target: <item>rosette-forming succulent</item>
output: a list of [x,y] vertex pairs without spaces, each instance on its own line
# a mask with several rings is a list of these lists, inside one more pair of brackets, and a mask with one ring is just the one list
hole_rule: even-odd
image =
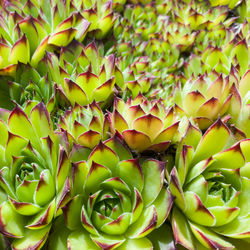
[[15,65],[17,62],[30,63],[35,67],[45,53],[45,50],[53,50],[57,46],[67,46],[74,38],[80,41],[82,41],[85,37],[89,28],[90,24],[70,1],[55,1],[45,0],[39,1],[39,4],[32,1],[12,1],[6,0],[3,4],[3,8],[1,11],[0,32],[3,40],[0,46],[2,52],[0,66],[1,70],[1,74],[9,74],[15,70]]
[[120,77],[116,77],[115,58],[114,53],[104,58],[101,45],[97,47],[96,43],[92,42],[86,47],[79,43],[73,42],[69,47],[61,49],[60,58],[58,59],[55,54],[49,53],[43,62],[43,67],[51,76],[56,85],[55,88],[59,92],[73,105],[76,103],[80,105],[87,105],[94,101],[94,100],[104,107],[110,100],[114,91],[114,86],[116,82],[123,81],[122,75],[118,73]]
[[98,144],[100,140],[105,141],[108,137],[109,126],[108,122],[107,115],[104,115],[102,111],[98,105],[94,102],[89,104],[86,108],[77,104],[72,109],[65,112],[65,114],[61,115],[59,121],[60,127],[70,133],[77,143],[88,148],[92,149]]
[[[110,31],[116,19],[115,14],[112,8],[113,6],[113,1],[109,0],[104,1],[102,0],[95,0],[93,6],[90,2],[92,1],[82,1],[82,3],[80,11],[84,18],[90,22],[90,26],[88,32],[96,38],[99,39],[103,39]],[[115,1],[118,2],[120,1]],[[117,4],[116,5],[118,8]]]
[[[249,202],[248,195],[250,186],[249,171],[249,155],[250,143],[249,139],[238,142],[232,146],[233,140],[229,130],[221,120],[217,120],[206,132],[203,136],[199,130],[191,125],[187,129],[186,134],[177,150],[175,164],[168,178],[170,191],[175,197],[171,221],[174,235],[176,243],[181,245],[188,249],[194,249],[199,243],[207,249],[234,249],[234,245],[231,242],[230,238],[242,239],[249,238]],[[240,243],[240,239],[236,242]]]
[[[140,163],[139,159],[133,159],[131,154],[117,136],[108,140],[104,143],[100,142],[85,161],[79,151],[75,151],[70,155],[75,159],[77,153],[77,161],[72,164],[71,184],[73,196],[72,200],[63,208],[66,223],[70,231],[67,242],[68,249],[77,249],[81,248],[92,249],[135,249],[139,248],[152,249],[152,242],[146,237],[155,229],[161,226],[167,217],[172,205],[172,197],[168,190],[164,185],[165,163],[152,159],[148,159]],[[131,173],[133,173],[133,177],[131,179]]]
[[189,117],[193,118],[194,122],[198,124],[201,129],[205,129],[209,127],[220,115],[222,117],[226,114],[231,113],[238,117],[241,107],[241,103],[240,96],[239,92],[237,88],[238,84],[238,79],[237,74],[232,73],[224,79],[222,75],[218,75],[216,72],[212,72],[209,74],[200,75],[197,79],[194,80],[193,77],[188,80],[182,88],[179,83],[173,91],[173,103],[183,110],[185,114]]
[[[242,77],[249,67],[250,61],[249,50],[248,45],[245,38],[239,41],[235,39],[229,42],[222,47],[216,47],[209,45],[206,47],[204,51],[197,56],[189,58],[189,62],[185,65],[189,68],[190,64],[195,64],[196,66],[195,72],[203,73],[207,72],[208,73],[214,70],[219,73],[224,73],[222,74],[229,75],[232,65],[239,70],[239,75]],[[189,76],[191,76],[192,72],[191,73]]]
[[149,101],[143,96],[140,94],[134,99],[129,99],[126,103],[121,99],[116,98],[112,114],[109,113],[110,128],[112,133],[115,135],[116,131],[120,134],[131,149],[140,152],[147,150],[151,150],[159,152],[165,151],[169,146],[172,140],[176,140],[178,137],[178,130],[179,122],[176,117],[171,108],[167,111],[161,100],[155,100]]
[[4,121],[8,117],[8,122],[0,121],[1,129],[1,156],[0,185],[9,197],[0,204],[0,230],[2,234],[11,239],[13,249],[40,249],[46,241],[54,217],[62,213],[60,208],[70,199],[68,173],[70,166],[70,162],[67,155],[67,140],[63,144],[62,136],[56,135],[53,131],[51,122],[47,111],[43,103],[40,103],[31,110],[28,117],[21,108],[17,107],[10,113],[1,111],[1,117]]

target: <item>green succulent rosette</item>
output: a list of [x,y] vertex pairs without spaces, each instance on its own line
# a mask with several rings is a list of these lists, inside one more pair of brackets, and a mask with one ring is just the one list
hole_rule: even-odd
[[[210,44],[204,49],[202,49],[202,52],[198,51],[196,57],[191,57],[186,65],[188,72],[191,65],[191,68],[195,67],[194,71],[200,73],[205,73],[205,72],[209,73],[214,70],[219,73],[222,73],[226,75],[230,74],[232,68],[232,64],[238,71],[241,78],[245,73],[249,67],[250,61],[248,43],[245,36],[239,36],[231,35],[232,39],[225,44],[218,47]],[[192,74],[192,70],[189,74],[191,76]]]
[[81,248],[96,249],[152,249],[152,243],[147,237],[152,231],[161,226],[167,217],[172,205],[172,197],[168,190],[164,185],[165,163],[152,159],[148,159],[140,163],[138,159],[133,159],[131,153],[121,142],[117,135],[104,143],[100,142],[85,161],[78,145],[78,150],[74,150],[71,156],[77,161],[72,164],[71,185],[73,198],[63,209],[65,219],[67,226],[71,231],[67,241],[68,249],[77,249]]
[[101,109],[96,102],[94,102],[85,107],[79,105],[75,105],[71,110],[67,110],[64,114],[60,116],[59,121],[59,125],[61,129],[65,130],[72,135],[75,140],[75,142],[85,147],[92,149],[99,144],[100,139],[103,141],[109,138],[109,126],[108,122],[107,115],[104,115]]
[[61,93],[58,99],[66,99],[73,107],[76,103],[82,105],[87,105],[93,102],[94,100],[102,106],[108,105],[112,99],[112,95],[115,89],[114,87],[116,82],[123,81],[123,77],[121,73],[117,72],[115,65],[115,58],[114,54],[107,56],[103,56],[103,46],[97,46],[95,42],[92,42],[85,47],[81,44],[74,41],[71,45],[66,48],[62,48],[59,59],[55,54],[48,53],[46,58],[41,62],[41,66],[51,77],[51,78],[55,83],[55,91]]
[[[187,129],[186,134],[177,150],[175,164],[167,178],[169,179],[169,188],[171,192],[175,197],[171,220],[174,235],[176,243],[181,245],[188,249],[203,249],[235,249],[230,238],[245,239],[249,239],[249,215],[248,198],[250,180],[248,175],[249,169],[249,155],[250,143],[249,139],[242,140],[230,147],[234,141],[230,131],[221,120],[217,120],[206,132],[202,137],[201,131],[191,125]],[[242,241],[238,240],[239,245]]]
[[[124,73],[124,77],[127,78],[129,72],[129,81],[134,81],[141,78],[142,73],[144,73],[144,78],[149,77],[153,77],[157,79],[153,83],[161,82],[161,80],[167,73],[175,70],[181,66],[182,60],[178,61],[180,52],[179,45],[175,44],[172,44],[164,38],[164,32],[168,26],[168,18],[161,16],[157,16],[155,4],[149,4],[145,6],[135,5],[127,5],[124,12],[124,17],[118,18],[114,26],[114,36],[119,42],[114,45],[112,52],[116,51],[122,56],[122,60],[119,61],[119,69]],[[138,80],[136,84],[128,82],[128,87],[132,93],[134,98],[139,88],[141,93],[146,93],[145,87]],[[131,70],[135,76],[135,79],[131,78]],[[144,60],[147,64],[143,63]],[[142,69],[141,66],[145,66]]]
[[[93,4],[89,3],[92,1],[82,1],[81,10],[80,8],[81,13],[86,20],[90,23],[90,26],[88,30],[88,34],[100,40],[106,37],[110,32],[117,17],[116,16],[113,10],[113,1],[109,0],[104,1],[102,0],[95,0]],[[117,6],[117,2],[119,5],[119,1],[114,1],[114,7]],[[86,6],[84,9],[84,5]]]
[[240,94],[238,90],[238,76],[231,71],[231,74],[224,78],[222,74],[219,75],[214,71],[209,74],[204,74],[195,79],[191,78],[185,83],[182,88],[179,83],[173,91],[173,98],[172,100],[175,105],[178,105],[178,108],[182,109],[184,114],[193,119],[196,124],[203,130],[208,128],[219,116],[224,117],[229,114],[237,117],[241,109],[241,99]]
[[1,155],[0,186],[5,191],[8,196],[6,200],[0,203],[0,230],[2,234],[11,239],[13,249],[40,249],[46,241],[54,217],[62,213],[60,208],[69,200],[70,196],[68,172],[70,168],[70,162],[67,155],[68,148],[66,147],[69,143],[63,140],[64,136],[54,133],[48,113],[42,101],[32,109],[28,115],[18,106],[10,113],[2,110],[0,123],[1,127]]
[[37,63],[41,60],[44,55],[46,50],[52,51],[61,46],[66,46],[74,39],[79,41],[83,41],[89,28],[90,24],[82,15],[76,7],[69,1],[52,1],[48,0],[34,1],[13,1],[4,1],[4,5],[1,11],[0,33],[3,39],[0,45],[1,52],[0,73],[2,75],[14,74],[17,62],[29,63],[33,66],[37,66]]
[[178,117],[174,113],[172,107],[167,111],[161,100],[155,100],[149,101],[143,95],[139,94],[135,99],[129,99],[126,103],[121,99],[116,98],[112,114],[109,112],[109,120],[111,132],[114,134],[118,132],[131,149],[141,153],[146,150],[150,151],[163,152],[170,146],[171,142],[178,139],[179,131],[178,133],[179,122]]

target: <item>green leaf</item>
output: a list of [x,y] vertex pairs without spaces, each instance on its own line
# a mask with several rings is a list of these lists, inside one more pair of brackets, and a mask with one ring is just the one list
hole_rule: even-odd
[[25,35],[23,35],[13,46],[10,53],[9,60],[11,64],[16,64],[19,62],[21,62],[25,64],[29,62],[30,60],[30,49],[29,42]]
[[142,195],[144,203],[145,208],[146,207],[151,204],[156,199],[162,188],[164,180],[165,174],[165,164],[166,163],[155,160],[145,160],[142,165],[142,169],[144,177],[144,187],[142,191]]
[[130,226],[126,234],[127,237],[132,239],[137,238],[142,238],[147,235],[155,229],[157,224],[157,215],[156,210],[154,205],[151,205],[151,206],[147,208],[143,211],[141,215],[135,223]]
[[[229,139],[230,133],[228,129],[224,123],[219,119],[206,131],[196,149],[192,163],[192,165],[194,165],[200,161],[204,160],[212,155],[217,153],[221,151],[226,145]],[[214,140],[216,140],[216,144],[215,145]]]
[[71,230],[76,230],[80,225],[81,227],[80,219],[81,209],[82,211],[83,200],[82,196],[78,195],[74,197],[62,208],[64,214],[65,220],[67,227]]
[[62,46],[66,46],[72,41],[75,36],[77,32],[77,30],[73,28],[69,28],[64,30],[63,30],[53,34],[54,35],[51,35],[48,41],[48,45],[49,44],[55,45],[60,47]]
[[19,202],[9,197],[9,199],[13,207],[16,211],[18,213],[22,215],[24,215],[28,216],[33,215],[41,211],[41,207],[38,206],[38,205],[30,203]]
[[52,134],[52,131],[51,124],[48,112],[43,102],[40,102],[39,104],[34,107],[31,111],[30,116],[30,120],[39,138],[50,136],[51,138]]
[[34,217],[33,217],[31,222],[26,227],[30,229],[35,229],[35,230],[43,228],[47,226],[52,220],[54,216],[56,209],[56,205],[55,198],[51,203],[46,206],[41,212]]
[[121,246],[116,249],[119,250],[128,250],[135,249],[139,250],[141,249],[145,250],[149,250],[153,249],[153,246],[149,239],[148,240],[145,236],[144,238],[136,239],[127,239]]
[[25,224],[24,217],[17,213],[12,207],[9,201],[6,201],[2,203],[0,207],[0,216],[1,220],[0,223],[0,227],[1,233],[7,236],[16,238],[15,237],[19,238],[23,237],[24,233],[24,228]]
[[89,157],[89,163],[90,165],[93,160],[96,163],[106,167],[111,170],[112,173],[115,173],[117,166],[118,162],[119,164],[119,159],[117,155],[116,155],[114,151],[101,142],[100,142],[92,152],[90,156]]
[[101,236],[96,236],[90,235],[91,238],[102,250],[103,248],[112,249],[119,246],[125,241],[124,237],[120,236],[107,236],[109,235]]
[[54,180],[49,170],[47,169],[46,169],[42,171],[40,175],[40,179],[37,186],[34,196],[34,200],[37,204],[41,206],[45,205],[53,199],[55,195],[56,190],[55,189],[55,185]]
[[202,226],[198,226],[197,224],[189,222],[190,227],[193,233],[197,239],[203,245],[208,248],[227,249],[233,249],[233,245],[230,243],[226,241],[221,237],[216,234],[210,230]]
[[154,207],[155,206],[157,214],[157,223],[156,227],[158,228],[159,227],[164,223],[167,218],[172,207],[173,202],[174,198],[171,194],[169,190],[164,187],[161,190],[161,191],[156,199],[153,203]]
[[[141,166],[138,159],[133,159],[129,160],[125,160],[120,162],[119,163],[116,170],[116,174],[129,186],[131,190],[135,187],[137,189],[141,192],[143,188],[144,182],[144,178]],[[131,178],[131,173],[133,173],[133,178]]]
[[87,193],[94,193],[101,187],[99,187],[102,182],[112,176],[111,171],[106,167],[96,163],[96,162],[93,161],[86,180],[85,185],[84,187]]
[[90,234],[84,230],[80,230],[82,231],[76,231],[70,234],[68,238],[68,248],[70,248],[72,250],[78,250],[82,248],[85,249],[97,250],[100,249],[92,240],[90,237]]
[[24,237],[20,239],[15,239],[12,244],[12,246],[14,249],[18,249],[22,250],[29,249],[38,248],[36,249],[42,248],[46,241],[49,233],[50,227],[50,225],[48,225],[48,226],[42,229],[38,230],[30,230],[26,229],[24,235]]
[[[175,249],[175,243],[172,231],[170,226],[166,223],[164,223],[164,224],[150,233],[147,237],[151,242],[153,246],[149,249],[159,250],[168,249]],[[147,238],[143,238],[139,240],[144,240]],[[140,249],[139,247],[138,249]]]
[[188,191],[184,193],[184,197],[186,201],[186,208],[184,212],[187,217],[191,220],[202,225],[207,226],[213,226],[216,222],[216,220],[214,216],[209,210],[210,209],[206,208],[200,199],[194,192]]
[[171,222],[174,235],[176,243],[181,245],[188,249],[194,249],[194,245],[192,233],[189,226],[188,222],[184,215],[178,208],[174,206],[172,216]]
[[130,224],[131,214],[129,213],[123,213],[116,219],[112,221],[107,223],[101,227],[101,231],[109,235],[120,235],[124,234],[127,230]]
[[133,158],[133,157],[130,151],[123,143],[118,137],[117,134],[110,139],[106,141],[105,142],[104,144],[108,146],[110,148],[116,153],[119,158],[120,161],[131,159]]

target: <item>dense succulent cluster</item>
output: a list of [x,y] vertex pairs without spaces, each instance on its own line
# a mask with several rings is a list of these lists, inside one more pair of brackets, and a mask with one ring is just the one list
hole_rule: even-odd
[[176,249],[202,250],[209,249],[249,249],[250,243],[250,13],[250,0],[208,0],[155,0],[2,0],[0,4],[0,249],[26,250],[35,249],[53,250],[108,249],[132,250],[141,249],[171,250]]

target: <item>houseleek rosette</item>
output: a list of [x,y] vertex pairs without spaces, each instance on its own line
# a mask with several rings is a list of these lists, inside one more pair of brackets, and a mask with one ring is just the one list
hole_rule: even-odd
[[[8,122],[0,121],[1,131],[1,148],[0,152],[1,156],[0,184],[3,190],[7,193],[8,197],[6,201],[2,202],[0,206],[0,230],[2,234],[12,239],[12,249],[40,249],[47,239],[53,218],[57,215],[61,213],[60,207],[65,204],[69,196],[69,181],[67,177],[70,165],[66,150],[63,146],[65,144],[59,135],[54,134],[48,113],[43,103],[40,103],[33,108],[27,116],[21,108],[17,107],[9,114],[1,114],[1,118],[5,121],[8,116]],[[60,140],[62,145],[58,145]]]
[[[59,61],[56,54],[48,53],[47,56],[41,64],[45,71],[47,70],[48,73],[56,84],[55,87],[57,91],[62,93],[65,98],[73,105],[77,104],[82,105],[87,105],[94,101],[94,100],[100,104],[105,105],[109,102],[114,90],[114,86],[118,79],[114,63],[115,62],[115,58],[114,54],[105,57],[103,51],[103,47],[98,45],[94,42],[92,42],[85,47],[81,44],[75,41],[66,48],[61,48],[61,51]],[[120,74],[122,79],[121,72]]]
[[67,111],[62,115],[60,116],[59,125],[60,127],[70,133],[77,143],[88,148],[92,149],[98,144],[100,140],[105,141],[108,137],[109,126],[108,122],[107,115],[104,115],[101,109],[96,102],[94,102],[85,107],[79,105],[75,105],[72,109]]
[[[93,36],[97,39],[102,39],[106,37],[107,35],[111,30],[116,19],[115,13],[112,8],[113,6],[113,1],[109,0],[105,1],[101,0],[95,0],[93,5],[90,7],[91,4],[85,3],[86,4],[88,5],[88,8],[82,8],[84,7],[84,1],[81,7],[81,13],[86,20],[90,22],[90,26],[88,30],[89,34]],[[114,0],[114,7],[116,5]]]
[[155,229],[161,226],[167,217],[172,204],[172,197],[168,190],[164,185],[165,163],[153,159],[149,159],[140,164],[139,159],[133,159],[131,154],[116,136],[104,143],[100,142],[85,161],[83,155],[76,151],[71,155],[78,154],[78,160],[83,159],[72,164],[72,174],[71,178],[73,198],[63,209],[66,223],[71,232],[68,238],[68,249],[77,249],[81,248],[92,249],[135,249],[139,248],[148,249],[152,249],[152,244],[146,236]]
[[241,98],[238,89],[238,78],[236,74],[231,74],[224,78],[222,74],[218,75],[216,72],[212,72],[209,74],[204,74],[195,79],[192,77],[188,80],[182,88],[178,84],[173,92],[173,102],[179,106],[185,113],[189,117],[193,118],[194,122],[196,122],[199,126],[201,130],[206,129],[220,116],[222,117],[228,114],[238,116],[241,108]]
[[167,111],[161,100],[155,100],[149,101],[143,95],[139,94],[134,100],[130,99],[125,103],[122,99],[116,99],[115,102],[113,112],[109,113],[110,129],[113,134],[119,132],[130,148],[139,152],[150,150],[161,152],[165,151],[169,146],[172,140],[176,139],[178,135],[179,122],[173,112],[172,107]]
[[203,136],[199,130],[191,125],[188,128],[181,144],[177,151],[175,164],[169,176],[169,187],[171,192],[175,197],[171,220],[174,235],[176,243],[181,245],[188,249],[194,249],[198,242],[206,248],[211,249],[233,249],[234,247],[229,238],[249,238],[250,227],[249,226],[249,216],[250,212],[249,207],[248,194],[250,190],[249,167],[249,157],[250,141],[246,139],[235,144],[229,148],[232,143],[232,136],[229,130],[221,120],[217,120],[206,132]]
[[60,0],[56,1],[43,0],[38,3],[34,1],[4,1],[4,8],[1,9],[0,33],[4,40],[0,44],[1,55],[0,66],[1,70],[0,73],[5,75],[15,71],[15,69],[17,62],[29,63],[33,66],[37,66],[37,64],[42,58],[46,50],[55,50],[59,46],[66,46],[74,39],[75,39],[81,42],[85,37],[89,28],[90,24],[82,15],[80,12],[72,3]]

